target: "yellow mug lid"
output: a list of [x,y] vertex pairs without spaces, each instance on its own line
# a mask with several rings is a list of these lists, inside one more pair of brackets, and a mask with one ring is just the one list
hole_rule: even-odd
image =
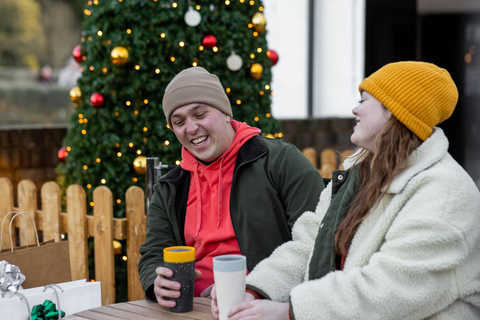
[[195,250],[193,247],[187,246],[171,246],[173,247],[168,247],[164,249],[164,262],[178,263],[195,261]]

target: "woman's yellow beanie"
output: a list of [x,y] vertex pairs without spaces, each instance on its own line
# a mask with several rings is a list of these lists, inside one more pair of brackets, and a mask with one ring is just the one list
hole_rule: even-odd
[[448,71],[431,63],[411,61],[406,61],[387,64],[367,78],[359,85],[359,92],[366,91],[379,101],[401,122],[423,141],[427,139],[433,132],[433,127],[450,117],[458,101],[458,93],[457,88]]

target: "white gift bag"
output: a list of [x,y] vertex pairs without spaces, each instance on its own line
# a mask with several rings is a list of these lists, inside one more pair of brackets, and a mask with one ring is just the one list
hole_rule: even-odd
[[65,317],[81,311],[94,308],[101,306],[101,286],[100,282],[87,282],[84,278],[83,280],[73,281],[57,284],[50,286],[30,288],[31,289],[18,290],[28,302],[29,310],[27,312],[27,303],[21,296],[8,293],[0,297],[0,320],[6,319],[11,320],[24,320],[29,319],[29,315],[35,305],[39,305],[44,304],[45,300],[49,300],[55,304],[56,308],[65,312]]

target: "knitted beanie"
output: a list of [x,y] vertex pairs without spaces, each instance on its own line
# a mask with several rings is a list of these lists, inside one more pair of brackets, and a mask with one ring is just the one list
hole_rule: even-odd
[[177,74],[166,87],[163,99],[163,110],[169,125],[172,128],[170,117],[176,108],[192,103],[202,103],[218,109],[233,118],[230,102],[220,82],[219,78],[215,75],[210,73],[202,67],[192,67],[184,70]]
[[406,61],[387,64],[364,80],[359,87],[360,92],[365,91],[369,93],[385,106],[396,118],[423,141],[427,139],[433,132],[433,127],[450,117],[457,103],[458,93],[456,86],[447,70],[438,67],[431,63],[411,61]]

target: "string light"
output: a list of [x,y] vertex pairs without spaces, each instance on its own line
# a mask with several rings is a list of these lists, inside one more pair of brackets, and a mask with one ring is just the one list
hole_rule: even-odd
[[87,184],[87,188],[90,189],[92,188],[92,185],[91,184]]
[[114,113],[117,118],[119,116],[119,112],[115,111],[115,113]]
[[200,5],[196,5],[196,10],[200,10],[201,6]]
[[258,36],[258,32],[256,31],[254,31],[253,34],[254,37],[257,37]]
[[193,67],[196,67],[197,66],[197,62],[194,61],[192,64]]
[[83,129],[82,128],[81,133],[85,135],[87,133],[85,129]]
[[204,50],[204,47],[203,46],[199,46],[199,50],[202,51]]
[[106,182],[106,179],[101,179],[101,183],[104,184],[106,184],[107,180]]
[[141,156],[142,152],[141,150],[137,150],[136,152],[139,156],[140,154]]
[[132,30],[131,29],[127,29],[126,32],[127,34],[131,34],[132,32]]
[[117,147],[120,147],[120,144],[118,143],[117,142],[115,146]]
[[230,5],[230,1],[228,0],[226,0],[225,3],[226,5]]
[[250,54],[250,58],[253,59],[255,58],[255,54],[251,53],[253,54]]
[[148,130],[147,126],[146,128],[145,126],[143,129],[144,132],[147,132]]
[[66,149],[69,153],[71,150],[72,150],[70,146],[67,146]]
[[214,46],[212,50],[215,52],[218,52],[218,47]]
[[134,177],[132,179],[133,182],[137,182],[138,180],[138,178]]
[[99,1],[98,3],[98,0],[94,0],[94,4],[97,5],[98,5]]
[[259,12],[260,10],[262,12],[264,9],[261,5],[259,8]]
[[89,203],[91,207],[94,207],[94,202],[91,202]]
[[278,136],[280,138],[284,137],[283,136],[283,133],[279,133]]
[[87,170],[88,168],[87,164],[86,166],[85,164],[83,167],[84,170]]
[[177,8],[177,4],[175,1],[173,4],[172,2],[172,7],[175,8]]
[[241,104],[241,100],[239,99],[235,102],[239,105]]
[[90,71],[94,71],[94,67],[92,66],[90,66],[89,69]]
[[267,83],[267,85],[265,85],[265,89],[268,90],[270,89],[270,87]]
[[131,102],[130,101],[126,101],[126,105],[129,106],[131,105]]
[[156,74],[158,74],[162,71],[158,68],[156,68],[155,71]]
[[134,112],[135,115],[138,115],[139,113],[138,109],[137,111],[136,109]]
[[260,53],[262,52],[262,48],[257,48],[257,52]]
[[180,165],[180,160],[176,160],[175,163],[177,166]]
[[120,199],[117,199],[116,201],[119,205],[122,201]]
[[248,3],[252,6],[256,3],[252,0]]
[[129,147],[133,147],[134,145],[131,141],[129,144]]
[[80,113],[78,116],[81,120],[83,118],[83,114]]
[[160,36],[161,38],[165,38],[166,36],[166,34],[165,33],[161,33]]
[[124,255],[123,257],[122,255],[122,260],[125,261],[129,260],[128,259],[128,257]]
[[102,36],[103,34],[103,33],[100,29],[97,33],[98,36]]
[[122,153],[120,152],[118,152],[117,155],[117,157],[122,157]]
[[180,41],[179,44],[180,47],[184,47],[185,46],[185,42],[184,41]]
[[149,100],[148,99],[144,99],[144,104],[148,104],[149,102]]
[[99,159],[98,157],[96,160],[97,163],[100,163],[101,161],[100,157]]
[[250,22],[248,25],[248,28],[252,28],[253,26],[252,22],[251,24]]
[[167,146],[171,143],[170,142],[169,140],[165,140],[164,144]]
[[135,65],[135,70],[138,70],[136,71],[140,70],[140,65]]
[[264,95],[264,91],[260,91],[259,93],[260,95]]
[[85,9],[84,12],[84,14],[90,16],[91,15],[91,11],[90,11],[87,9]]
[[226,88],[226,93],[230,93],[231,91],[231,89],[230,88]]
[[240,0],[240,3],[244,3],[245,0]]
[[259,117],[258,116],[254,118],[254,121],[257,121],[255,122],[259,121]]
[[107,73],[108,70],[105,66],[102,70],[103,73]]
[[172,56],[170,59],[173,63],[175,61],[175,57]]
[[268,112],[266,115],[267,118],[270,118],[271,116],[270,112],[269,114]]
[[88,36],[87,39],[89,41],[91,41],[93,39],[92,36]]

